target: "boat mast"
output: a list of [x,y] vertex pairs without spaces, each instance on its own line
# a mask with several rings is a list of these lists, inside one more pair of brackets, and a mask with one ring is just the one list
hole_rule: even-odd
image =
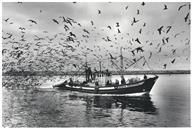
[[87,63],[87,54],[86,57],[86,61],[85,66],[87,69],[88,64]]
[[85,77],[86,81],[88,81],[87,76],[88,78],[87,70],[88,66],[87,59],[87,55],[85,55],[86,59],[85,66]]
[[123,64],[123,59],[122,50],[122,46],[120,49],[120,63],[121,73],[122,73],[124,69],[122,68],[124,67]]
[[99,62],[100,74],[101,72],[101,61],[99,61]]

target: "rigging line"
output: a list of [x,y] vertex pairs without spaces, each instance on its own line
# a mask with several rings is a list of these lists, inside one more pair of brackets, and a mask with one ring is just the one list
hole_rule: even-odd
[[[97,62],[94,62],[88,63],[90,64],[94,64],[98,63],[98,61],[101,61],[101,60],[104,61],[108,61],[112,59],[107,58],[105,59],[97,59],[99,60],[97,61],[95,60],[93,60]],[[113,59],[116,60],[118,59]]]
[[116,63],[111,60],[112,64],[112,67],[114,65],[115,66],[120,70],[117,71],[119,75],[122,75],[122,72],[120,71],[122,71],[120,67],[119,68],[117,64],[114,64]]
[[112,65],[114,65],[119,69],[120,69],[117,64],[116,65],[114,61],[113,63],[113,59],[112,61],[111,59]]
[[121,69],[117,64],[116,65],[114,61],[113,63],[113,59],[112,61],[111,59],[112,65],[114,65],[119,69]]
[[131,62],[132,64],[132,61],[126,58],[124,60],[129,63]]
[[143,70],[144,68],[140,66],[136,63],[136,65],[139,69]]
[[144,59],[149,69],[153,70],[149,65],[147,62],[145,56]]
[[[77,72],[81,70],[80,69],[84,68],[85,66],[84,67],[85,64],[81,66],[77,71]],[[84,72],[80,74],[77,78],[81,76]],[[75,73],[70,76],[75,76],[76,73]],[[71,78],[66,79],[69,80]]]
[[140,60],[145,56],[143,56],[141,57],[133,63],[126,68],[128,68],[135,64],[136,63],[138,63],[136,62]]
[[[145,58],[144,56],[144,58],[149,69],[153,71],[154,72],[153,68],[151,68]],[[154,74],[156,76],[157,76],[155,72]]]
[[132,63],[132,61],[128,58],[124,57],[125,59],[126,60],[127,60]]
[[138,65],[137,60],[135,66],[136,67],[139,69],[144,69],[142,67]]
[[[117,67],[119,68],[113,61],[112,67],[113,65],[113,64]],[[121,75],[121,71],[117,71],[119,75]]]
[[[135,64],[137,64],[137,61],[138,61],[142,59],[143,58],[145,57],[143,56],[141,57],[137,60],[136,61],[136,62],[133,63],[133,62],[128,59],[130,63],[131,62],[132,64],[127,67],[126,69],[130,67]],[[120,69],[112,60],[111,63],[112,61],[114,65],[119,69]],[[137,68],[142,69],[144,68],[142,68],[137,65],[136,66]],[[126,57],[126,59],[127,59],[127,58]]]
[[[85,67],[85,63],[81,68],[79,68],[77,72],[84,67]],[[81,76],[84,72],[82,72],[77,78]],[[108,62],[108,59],[104,59],[107,60]],[[75,75],[74,73],[73,75]],[[96,65],[96,62],[95,63]],[[90,63],[89,62],[89,64],[90,64]],[[93,63],[92,62],[92,64],[93,64]]]
[[[88,65],[94,64],[98,64],[99,59],[97,62],[88,62],[87,61]],[[105,59],[105,61],[106,61],[106,60]]]
[[[96,60],[95,58],[92,62],[90,61],[89,62],[91,62],[91,65],[92,63],[98,63],[98,61],[101,61],[101,59]],[[108,61],[108,59],[104,59],[102,61]],[[95,60],[96,62],[94,62]],[[89,63],[90,64],[90,63]]]
[[130,59],[126,57],[122,57],[124,58],[129,60]]

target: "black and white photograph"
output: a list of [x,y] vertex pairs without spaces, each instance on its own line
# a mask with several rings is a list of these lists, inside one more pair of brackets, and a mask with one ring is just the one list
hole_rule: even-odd
[[2,127],[6,127],[10,128],[15,127],[191,127],[191,121],[190,62],[190,51],[191,2],[151,2],[147,1],[139,2],[118,1],[120,2],[107,1],[103,2],[61,1],[57,2],[53,1],[14,1],[10,2],[2,1],[2,8],[2,97]]

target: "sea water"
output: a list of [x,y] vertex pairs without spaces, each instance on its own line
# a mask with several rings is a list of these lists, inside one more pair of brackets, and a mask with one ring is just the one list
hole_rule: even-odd
[[[127,95],[98,95],[83,93],[59,90],[52,88],[52,85],[59,83],[68,78],[68,76],[35,76],[31,77],[17,76],[3,76],[2,83],[3,81],[2,119],[4,127],[57,127],[72,126],[92,127],[96,126],[109,127],[138,127],[136,126],[145,127],[153,127],[157,126],[162,127],[166,126],[173,127],[181,126],[184,127],[190,127],[190,75],[160,75],[149,95],[135,95],[131,96]],[[121,76],[115,76],[111,79],[119,79]],[[131,76],[125,76],[126,80]],[[141,78],[142,76],[137,76]]]

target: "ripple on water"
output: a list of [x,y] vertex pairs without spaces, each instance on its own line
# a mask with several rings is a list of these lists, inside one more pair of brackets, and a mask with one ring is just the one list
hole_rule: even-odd
[[[190,95],[189,91],[190,87],[189,76],[179,76],[161,76],[152,90],[151,95],[145,96],[114,95],[97,95],[91,94],[57,90],[49,87],[50,81],[59,81],[62,77],[33,77],[3,77],[3,114],[3,126],[8,127],[52,127],[75,126],[89,127],[100,126],[112,126],[133,127],[140,126],[144,127],[167,126],[190,126]],[[175,84],[173,79],[177,79]],[[178,95],[178,89],[180,93]]]

